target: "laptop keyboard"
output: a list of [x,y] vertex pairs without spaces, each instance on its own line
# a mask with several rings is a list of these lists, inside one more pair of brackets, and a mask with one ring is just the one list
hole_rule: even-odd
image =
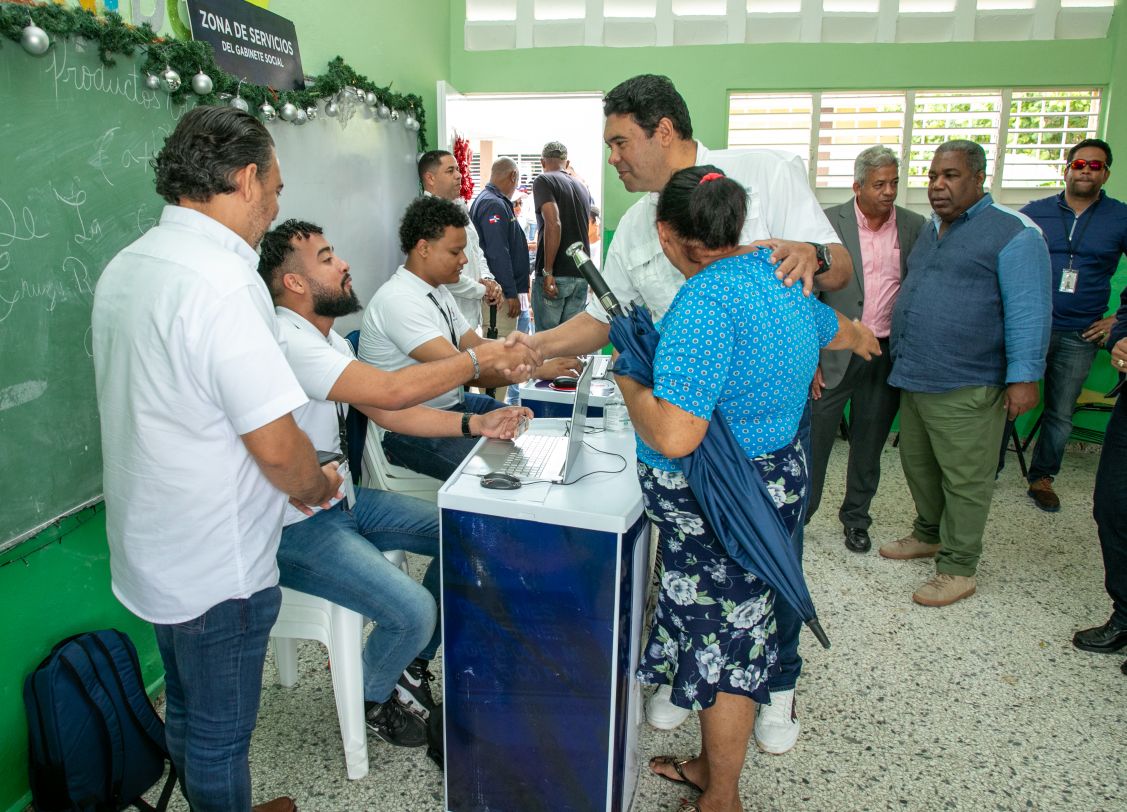
[[531,479],[539,478],[552,457],[561,439],[558,435],[524,435],[515,441],[516,447],[508,454],[499,470],[516,477]]

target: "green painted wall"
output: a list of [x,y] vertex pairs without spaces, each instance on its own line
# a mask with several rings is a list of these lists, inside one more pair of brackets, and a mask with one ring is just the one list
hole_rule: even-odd
[[299,38],[306,74],[321,72],[332,58],[339,55],[358,72],[380,85],[392,84],[395,91],[416,93],[425,101],[428,144],[435,144],[434,120],[436,81],[449,77],[450,0],[414,0],[410,3],[374,2],[370,0],[335,0],[312,3],[307,0],[270,0],[270,11],[294,21]]
[[[1118,7],[1108,39],[1038,42],[848,45],[844,44],[768,44],[627,48],[576,47],[512,51],[466,52],[463,34],[465,0],[452,0],[450,79],[461,92],[519,92],[606,91],[625,78],[642,73],[663,73],[672,79],[689,104],[696,136],[713,148],[726,146],[728,93],[735,90],[867,89],[1063,85],[1111,85],[1113,75],[1125,85],[1110,120],[1121,124],[1108,132],[1127,132],[1127,43],[1124,6]],[[604,167],[607,226],[613,228],[634,197],[623,190],[614,172]],[[1127,171],[1121,171],[1121,190],[1127,191]]]

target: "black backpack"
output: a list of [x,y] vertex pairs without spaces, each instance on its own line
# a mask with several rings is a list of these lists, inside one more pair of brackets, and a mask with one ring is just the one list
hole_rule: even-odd
[[169,759],[164,736],[164,726],[148,698],[143,684],[136,649],[127,635],[114,629],[78,634],[57,644],[46,659],[24,681],[24,699],[28,720],[29,748],[29,779],[35,808],[41,812],[117,812],[132,805],[147,812],[163,812],[167,807],[177,779],[172,768],[155,808],[139,797],[160,780]]

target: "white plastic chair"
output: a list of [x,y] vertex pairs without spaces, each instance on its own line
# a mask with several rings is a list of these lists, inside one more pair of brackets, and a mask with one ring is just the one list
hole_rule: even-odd
[[[293,687],[298,681],[297,654],[297,639],[318,641],[328,649],[333,688],[346,763],[347,777],[352,780],[363,778],[369,771],[366,724],[364,706],[362,654],[362,634],[366,619],[358,613],[324,599],[295,590],[283,587],[279,616],[271,632],[280,684],[284,687]],[[384,552],[386,559],[407,572],[406,556],[402,550]]]
[[401,493],[437,502],[437,494],[443,483],[442,481],[390,463],[387,459],[382,447],[383,429],[373,422],[369,420],[364,446],[361,482],[363,486]]

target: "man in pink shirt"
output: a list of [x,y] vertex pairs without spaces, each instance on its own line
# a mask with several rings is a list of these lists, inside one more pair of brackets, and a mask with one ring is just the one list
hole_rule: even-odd
[[854,274],[847,285],[838,291],[821,293],[822,301],[846,315],[864,322],[880,341],[882,355],[867,362],[847,352],[823,350],[812,387],[811,436],[813,466],[807,515],[808,522],[819,506],[830,453],[846,404],[850,404],[848,469],[845,495],[839,511],[847,549],[861,553],[871,549],[869,509],[879,483],[881,454],[899,405],[899,391],[886,384],[892,366],[888,348],[892,311],[914,242],[926,219],[894,204],[898,189],[899,159],[888,147],[874,146],[862,151],[855,161],[854,197],[843,204],[825,209],[828,218],[852,258]]

